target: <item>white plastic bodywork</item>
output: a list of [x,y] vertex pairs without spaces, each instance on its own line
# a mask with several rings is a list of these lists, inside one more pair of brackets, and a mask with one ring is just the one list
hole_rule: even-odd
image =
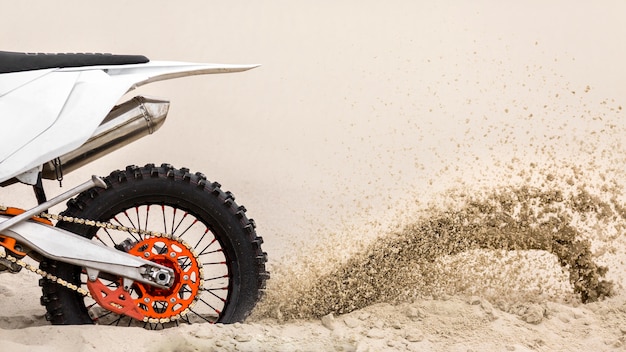
[[0,131],[0,183],[5,181],[39,166],[79,147],[89,139],[104,118],[124,94],[138,86],[157,81],[193,75],[236,72],[252,69],[258,65],[199,64],[182,62],[154,61],[142,64],[80,67],[76,68],[48,69],[12,73],[0,74],[0,117],[3,127]]

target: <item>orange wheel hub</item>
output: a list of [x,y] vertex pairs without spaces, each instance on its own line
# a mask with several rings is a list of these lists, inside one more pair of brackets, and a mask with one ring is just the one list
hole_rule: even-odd
[[[87,285],[98,303],[105,308],[119,314],[125,314],[139,320],[154,319],[163,322],[179,318],[187,313],[193,307],[202,287],[202,274],[201,265],[192,251],[181,242],[171,239],[160,237],[146,237],[133,246],[128,253],[162,265],[172,269],[174,273],[174,281],[170,289],[163,289],[146,284],[135,282],[125,296],[120,296],[118,292],[110,289],[98,279],[94,282],[88,281]],[[121,307],[130,300],[134,301],[133,307],[123,311]],[[113,297],[114,302],[107,304],[100,296]],[[121,290],[121,284],[116,288]]]
[[162,289],[142,283],[135,283],[133,287],[135,292],[133,294],[135,302],[148,318],[161,319],[169,319],[186,314],[187,310],[192,307],[202,286],[201,265],[191,250],[178,241],[160,237],[149,237],[140,241],[131,249],[129,253],[157,263],[172,269],[175,275],[174,282],[170,289]]

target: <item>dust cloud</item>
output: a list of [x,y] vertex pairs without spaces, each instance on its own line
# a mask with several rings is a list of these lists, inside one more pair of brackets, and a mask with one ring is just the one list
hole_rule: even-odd
[[[457,189],[448,191],[445,204],[432,205],[401,229],[383,234],[345,260],[333,256],[332,252],[320,248],[312,253],[327,253],[326,257],[316,263],[309,261],[305,265],[283,266],[271,282],[267,295],[253,316],[284,319],[320,317],[330,313],[343,314],[378,303],[408,303],[427,297],[443,297],[455,295],[476,295],[496,303],[505,310],[517,301],[532,302],[551,300],[590,303],[615,294],[615,283],[605,277],[610,268],[600,264],[592,246],[598,226],[614,229],[614,233],[599,240],[610,242],[626,227],[626,207],[620,201],[622,189],[608,183],[597,186],[585,184],[585,173],[573,166],[569,169],[574,178],[557,178],[554,173],[529,165],[528,170],[539,174],[544,181],[542,186],[517,185],[471,193]],[[344,234],[345,241],[359,234]]]

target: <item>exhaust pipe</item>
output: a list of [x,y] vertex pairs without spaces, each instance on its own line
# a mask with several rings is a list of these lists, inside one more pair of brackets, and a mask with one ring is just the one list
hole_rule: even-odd
[[[147,98],[142,96],[138,96],[113,108],[105,118],[89,140],[77,149],[59,157],[63,173],[68,173],[128,144],[152,133],[159,129],[165,121],[169,107],[169,101]],[[58,162],[56,167],[52,160],[43,165],[42,177],[46,179],[56,179]]]

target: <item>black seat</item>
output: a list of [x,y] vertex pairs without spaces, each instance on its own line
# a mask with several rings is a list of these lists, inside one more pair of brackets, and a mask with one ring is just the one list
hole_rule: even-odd
[[105,53],[24,53],[0,51],[0,73],[7,73],[34,70],[42,69],[104,65],[119,65],[145,63],[150,61],[147,57],[140,55],[116,55]]

